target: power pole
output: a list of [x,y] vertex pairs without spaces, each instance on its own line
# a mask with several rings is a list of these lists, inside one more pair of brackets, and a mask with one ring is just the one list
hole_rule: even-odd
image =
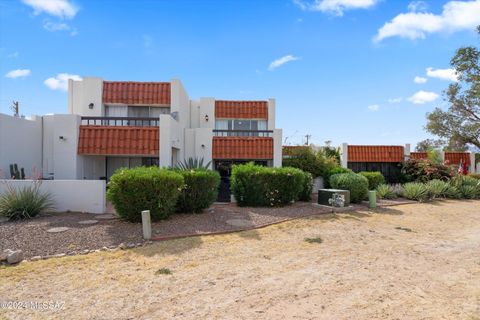
[[312,135],[308,134],[304,136],[306,137],[306,144],[304,145],[308,146],[309,144],[309,139],[312,137],[310,136]]
[[12,106],[10,107],[13,112],[14,112],[14,116],[17,117],[19,116],[19,102],[17,101],[13,101],[12,104]]

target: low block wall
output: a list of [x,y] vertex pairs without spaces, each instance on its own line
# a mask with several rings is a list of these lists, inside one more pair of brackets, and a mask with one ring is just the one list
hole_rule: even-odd
[[[103,180],[43,180],[40,187],[42,191],[50,193],[53,197],[55,208],[51,211],[58,212],[73,211],[94,213],[98,214],[105,213],[106,201],[106,182]],[[17,188],[21,188],[25,186],[31,185],[36,182],[32,180],[0,180],[0,195],[4,192],[8,184]]]

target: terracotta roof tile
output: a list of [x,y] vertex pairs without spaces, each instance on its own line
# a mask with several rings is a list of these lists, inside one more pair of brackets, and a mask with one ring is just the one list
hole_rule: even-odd
[[215,100],[215,117],[218,118],[248,119],[268,119],[268,101],[243,101],[221,100]]
[[428,157],[428,156],[427,152],[411,152],[410,154],[410,158],[413,159],[427,159]]
[[213,159],[273,159],[273,138],[269,137],[213,137]]
[[348,162],[402,162],[404,159],[404,146],[370,146],[352,145],[348,145]]
[[103,94],[102,99],[103,103],[120,103],[132,105],[170,105],[171,101],[171,86],[169,82],[123,82],[103,81]]
[[138,155],[159,156],[159,127],[143,127],[121,126],[94,126],[80,125],[78,148],[78,154],[114,155]]
[[454,165],[459,165],[461,160],[468,165],[470,165],[470,155],[469,153],[459,152],[445,152],[445,164]]

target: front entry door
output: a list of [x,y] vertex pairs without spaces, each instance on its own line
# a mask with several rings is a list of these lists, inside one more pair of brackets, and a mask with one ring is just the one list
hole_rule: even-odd
[[220,177],[220,185],[219,185],[217,201],[220,202],[230,202],[231,200],[230,182],[231,168],[231,162],[215,162],[215,170],[219,171]]

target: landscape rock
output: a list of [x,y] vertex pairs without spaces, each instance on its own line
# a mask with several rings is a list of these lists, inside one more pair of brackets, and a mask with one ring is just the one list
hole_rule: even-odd
[[16,264],[21,262],[24,258],[23,251],[21,250],[15,250],[17,251],[10,252],[7,256],[7,260],[8,264]]
[[0,253],[0,261],[6,261],[9,254],[11,254],[13,251],[9,249],[4,249],[6,250],[2,250],[4,251]]
[[46,231],[50,233],[55,233],[64,232],[70,229],[71,228],[65,227],[54,227],[56,228],[51,228]]
[[30,261],[37,261],[42,259],[42,257],[40,256],[35,256],[31,258],[30,257]]

